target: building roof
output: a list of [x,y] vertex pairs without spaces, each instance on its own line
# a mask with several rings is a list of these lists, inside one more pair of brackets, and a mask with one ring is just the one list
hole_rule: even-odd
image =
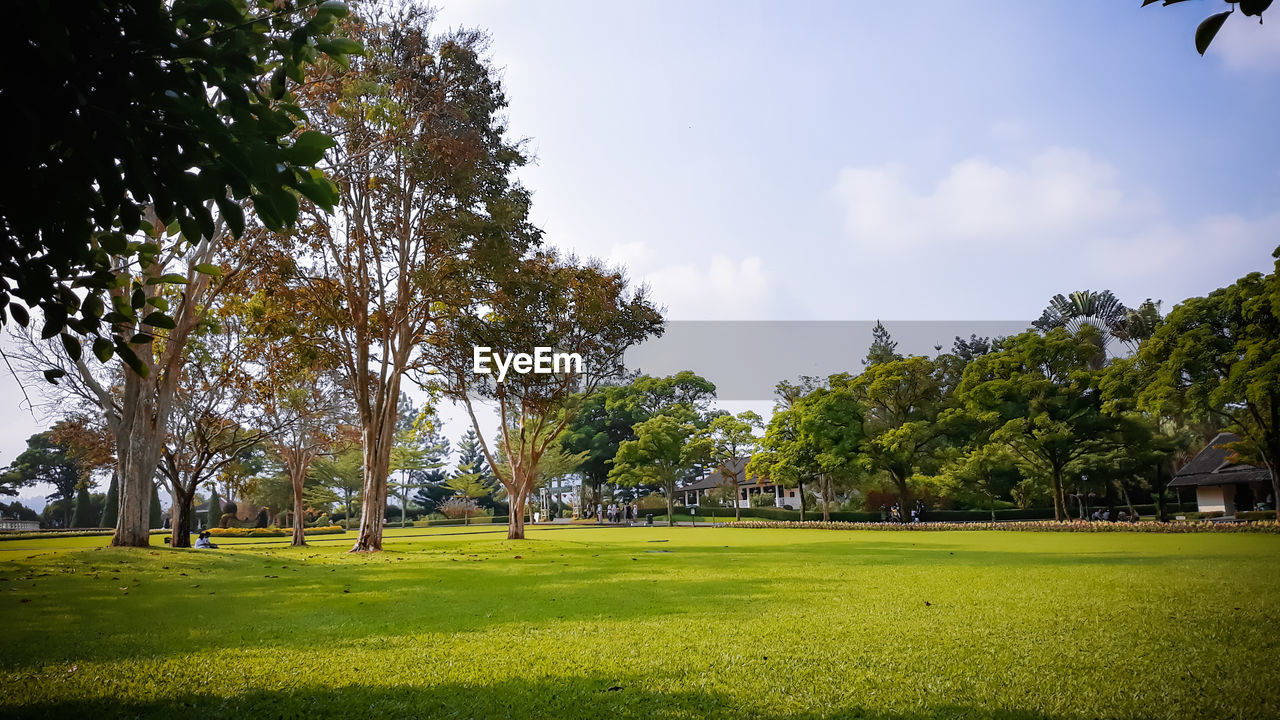
[[[766,478],[760,478],[755,475],[745,476],[744,471],[750,457],[736,457],[724,464],[730,474],[736,473],[739,479],[739,487],[772,486],[771,482]],[[679,490],[708,490],[728,484],[732,478],[725,478],[721,472],[721,468],[717,467],[713,469],[704,477],[692,483],[682,486]]]
[[1233,454],[1228,448],[1221,446],[1241,440],[1235,434],[1224,432],[1218,434],[1206,447],[1189,462],[1177,471],[1168,487],[1210,486],[1264,481],[1269,483],[1270,477],[1268,469],[1231,461]]

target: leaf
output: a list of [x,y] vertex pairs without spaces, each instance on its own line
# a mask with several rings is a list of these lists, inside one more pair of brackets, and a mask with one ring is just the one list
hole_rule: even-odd
[[139,332],[132,336],[128,341],[131,344],[148,344],[154,341],[154,336],[150,334]]
[[47,382],[52,384],[56,384],[57,380],[65,376],[65,371],[58,369],[47,369],[43,374]]
[[1270,6],[1273,0],[1240,0],[1238,5],[1240,9],[1245,16],[1261,16]]
[[81,307],[81,314],[87,317],[101,318],[104,310],[104,305],[100,296],[94,294],[90,294],[85,297]]
[[148,285],[157,284],[179,284],[183,285],[188,284],[188,279],[184,275],[176,273],[169,273],[156,278],[150,278],[146,281]]
[[164,313],[158,311],[148,314],[143,320],[144,324],[163,329],[171,330],[175,328],[176,324],[173,319],[169,317]]
[[128,243],[126,237],[121,233],[107,233],[99,236],[99,244],[102,249],[113,255],[121,255],[125,254],[128,248]]
[[105,338],[98,337],[93,340],[93,352],[100,362],[106,363],[111,358],[114,353],[114,347],[113,342]]
[[331,38],[316,42],[317,49],[329,56],[363,53],[364,47],[358,42],[347,38]]
[[149,374],[149,369],[132,349],[126,345],[118,342],[116,345],[116,352],[130,369],[131,369],[139,376],[145,379]]
[[200,273],[215,278],[221,277],[223,273],[221,268],[216,265],[209,263],[200,263],[195,266],[195,270]]
[[80,360],[82,353],[82,347],[80,341],[76,338],[69,334],[64,332],[59,335],[61,341],[64,349],[69,357],[74,361]]
[[216,199],[217,205],[223,217],[235,237],[239,237],[243,234],[245,227],[245,218],[243,210],[237,202],[225,197],[220,197]]
[[1234,11],[1225,11],[1225,12],[1214,14],[1205,19],[1198,27],[1195,34],[1195,45],[1198,52],[1203,56],[1211,43],[1223,25],[1227,18]]
[[285,155],[288,160],[298,165],[308,166],[313,165],[323,159],[324,151],[335,146],[336,142],[326,134],[311,129],[300,134],[291,147],[286,150]]
[[26,308],[11,301],[8,306],[9,311],[16,322],[24,327],[27,327],[29,323],[29,314]]

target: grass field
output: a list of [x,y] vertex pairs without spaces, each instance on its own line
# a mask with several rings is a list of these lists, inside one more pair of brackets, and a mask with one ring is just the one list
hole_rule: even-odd
[[229,539],[218,551],[127,551],[102,548],[102,537],[0,542],[0,716],[294,717],[779,718],[862,717],[882,720],[924,717],[1069,718],[1280,718],[1280,537],[1269,535],[1197,535],[947,532],[898,533],[702,528],[576,528],[531,530],[528,542],[508,543],[499,527],[392,530],[382,555],[347,556],[349,541],[328,536],[307,549]]

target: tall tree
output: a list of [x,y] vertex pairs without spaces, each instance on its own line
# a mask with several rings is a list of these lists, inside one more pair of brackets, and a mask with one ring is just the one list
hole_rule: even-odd
[[14,488],[35,484],[50,484],[55,490],[48,495],[48,500],[59,502],[63,509],[62,526],[67,527],[71,525],[74,494],[83,477],[81,467],[72,455],[70,448],[54,441],[50,431],[31,435],[27,442],[27,447],[3,472],[2,484]]
[[440,314],[467,303],[494,266],[510,262],[538,240],[538,232],[527,221],[529,194],[512,179],[512,173],[527,160],[519,144],[508,138],[504,122],[506,99],[496,72],[484,58],[487,36],[474,30],[432,35],[432,11],[419,5],[366,6],[367,15],[345,26],[367,51],[347,68],[327,62],[309,80],[303,102],[316,128],[340,140],[323,164],[339,184],[340,203],[332,219],[303,206],[310,218],[295,242],[298,271],[291,279],[312,291],[314,308],[328,321],[324,342],[339,359],[353,395],[362,433],[364,472],[361,525],[352,551],[380,551],[400,392],[406,373],[428,369],[420,351]]
[[1074,334],[1058,327],[1043,334],[1030,332],[1008,339],[1001,350],[976,359],[967,370],[959,392],[967,414],[987,427],[992,441],[1004,446],[1016,456],[1024,473],[1047,483],[1052,491],[1056,519],[1064,520],[1069,517],[1064,486],[1070,473],[1078,474],[1080,463],[1089,456],[1107,452],[1118,444],[1116,419],[1103,413],[1103,403],[1099,389],[1101,373],[1091,368],[1099,346],[1098,331],[1087,324]]
[[[1159,415],[1202,417],[1242,438],[1231,446],[1238,460],[1269,469],[1274,497],[1280,499],[1280,258],[1272,274],[1252,273],[1202,298],[1192,298],[1174,308],[1148,341],[1143,343],[1136,357],[1151,379],[1139,395],[1139,407]],[[1275,510],[1280,520],[1280,502]]]
[[872,341],[867,354],[863,361],[863,365],[867,367],[903,358],[897,351],[897,342],[893,340],[890,334],[881,321],[877,320],[872,330]]
[[345,509],[343,526],[349,529],[352,512],[352,499],[360,490],[363,484],[362,475],[363,463],[358,447],[331,456],[319,457],[312,463],[309,476],[317,483],[332,490],[340,497]]
[[100,527],[114,527],[118,514],[118,504],[119,500],[118,489],[118,478],[117,474],[113,472],[104,503],[104,510],[98,525]]
[[[519,266],[497,280],[490,296],[455,317],[433,340],[431,354],[445,395],[465,405],[486,457],[509,497],[509,539],[523,539],[525,506],[541,479],[539,466],[552,444],[560,444],[563,432],[582,406],[601,384],[624,376],[623,355],[630,346],[661,330],[661,315],[650,302],[646,287],[632,288],[621,270],[542,250],[522,259]],[[499,417],[499,445],[505,453],[507,472],[503,472],[479,426],[474,407],[476,397],[496,403]],[[501,376],[495,368],[482,367],[476,357],[482,347],[514,364],[522,352],[524,357],[514,371]],[[547,353],[539,360],[527,354],[540,346]],[[552,347],[560,356],[552,358]]]
[[1097,331],[1088,335],[1097,344],[1097,352],[1091,362],[1092,369],[1099,369],[1105,364],[1110,339],[1126,337],[1126,324],[1131,312],[1110,290],[1096,291],[1085,290],[1072,292],[1067,296],[1060,294],[1054,296],[1038,320],[1033,323],[1034,328],[1044,332],[1057,328],[1062,328],[1072,335],[1077,335],[1083,327],[1088,326]]
[[939,451],[947,445],[950,426],[945,420],[950,401],[937,366],[928,358],[914,356],[872,364],[856,377],[836,376],[831,381],[832,388],[847,388],[865,411],[865,440],[863,450],[872,468],[884,474],[896,489],[901,505],[905,510],[910,500],[912,479],[918,474],[931,472],[936,464]]
[[759,442],[755,432],[763,427],[763,421],[756,412],[746,411],[735,416],[723,415],[712,420],[705,433],[710,440],[709,460],[716,466],[727,487],[732,489],[734,500],[735,520],[741,520],[739,499],[741,482],[745,480],[746,464]]
[[[22,2],[7,7],[15,36],[0,49],[3,67],[24,69],[6,77],[0,112],[20,142],[2,157],[4,177],[23,178],[0,197],[0,274],[9,280],[0,291],[0,323],[5,305],[19,325],[29,322],[25,308],[10,302],[14,296],[44,312],[44,338],[63,333],[64,342],[79,344],[70,333],[94,336],[94,353],[104,358],[119,352],[136,372],[145,372],[133,345],[136,328],[102,315],[116,293],[117,268],[154,254],[148,243],[128,242],[125,237],[172,225],[193,243],[211,239],[223,232],[211,210],[215,205],[227,214],[233,235],[245,227],[239,204],[252,198],[261,219],[272,228],[292,225],[296,209],[295,192],[329,203],[333,188],[310,170],[327,139],[317,133],[294,134],[305,120],[288,89],[302,78],[302,68],[324,52],[339,61],[358,45],[331,37],[336,19],[348,13],[343,2],[306,0],[284,4],[259,0],[212,0],[189,2],[88,0],[69,12],[48,3]],[[152,306],[162,318],[167,309]]]
[[619,448],[609,477],[612,482],[628,486],[655,484],[660,486],[666,499],[668,520],[674,525],[674,498],[680,481],[699,463],[705,461],[710,452],[710,443],[701,433],[693,421],[693,413],[687,412],[680,418],[677,413],[660,414],[635,426],[636,439],[622,442]]

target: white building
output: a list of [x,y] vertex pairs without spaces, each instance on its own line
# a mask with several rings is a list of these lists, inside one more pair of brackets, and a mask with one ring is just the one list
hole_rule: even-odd
[[772,496],[774,506],[790,509],[800,509],[800,496],[797,488],[785,488],[774,484],[766,478],[760,478],[754,475],[748,476],[745,470],[749,458],[735,458],[722,468],[714,469],[701,479],[678,489],[676,497],[683,497],[685,506],[698,506],[708,494],[719,488],[732,492],[732,478],[736,475],[738,482],[738,505],[742,508],[752,507],[752,497],[763,495]]
[[1228,517],[1234,517],[1237,511],[1254,510],[1260,506],[1272,510],[1276,499],[1273,495],[1269,471],[1265,468],[1232,462],[1233,453],[1222,445],[1239,441],[1239,437],[1230,433],[1220,433],[1194,458],[1176,472],[1168,487],[1179,491],[1184,487],[1194,487],[1199,512],[1221,512]]

